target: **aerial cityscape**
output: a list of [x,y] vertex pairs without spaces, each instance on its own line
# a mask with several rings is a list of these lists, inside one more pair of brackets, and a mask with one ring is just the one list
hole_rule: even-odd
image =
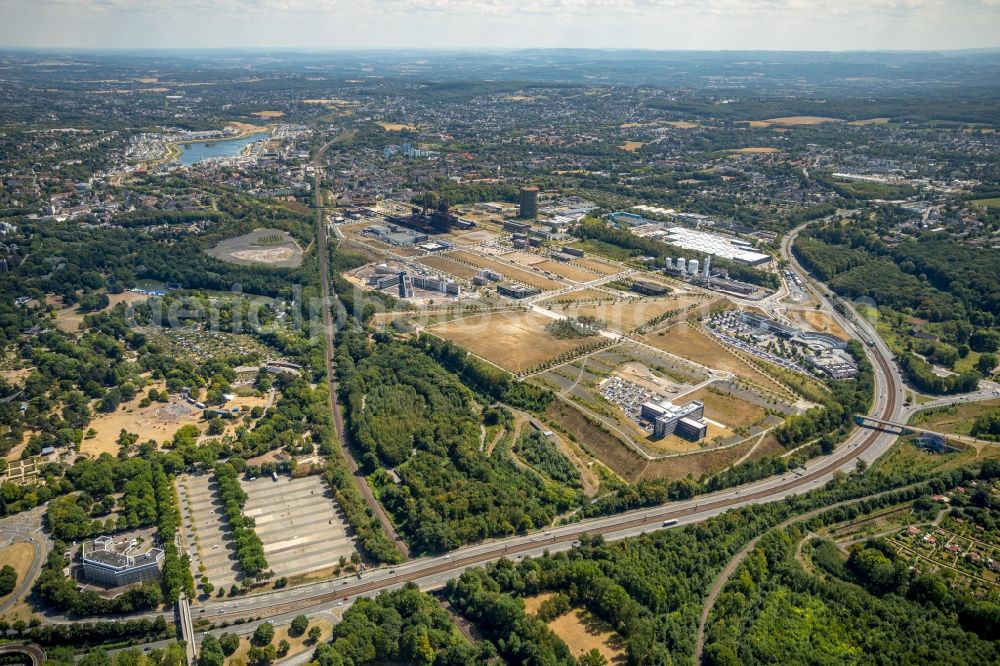
[[[835,12],[825,41],[813,3],[789,3],[773,42],[745,41],[656,46],[649,32],[676,12],[678,25],[702,30],[688,3],[395,3],[423,31],[441,19],[441,44],[418,44],[389,17],[380,41],[363,48],[385,7],[234,2],[249,43],[237,47],[213,4],[180,2],[193,33],[185,36],[170,5],[93,1],[82,16],[82,5],[10,1],[0,44],[0,649],[7,663],[66,666],[466,665],[1000,664],[1000,50],[979,22],[956,51],[954,18],[941,19],[939,42],[927,42],[937,5],[863,9],[857,21]],[[566,20],[584,35],[627,16],[645,22],[632,43],[572,43],[541,28]],[[957,3],[954,11],[969,19],[1000,18],[995,3]],[[344,15],[343,44],[321,42],[317,28]],[[814,51],[784,30],[790,21],[816,37]],[[489,36],[487,17],[521,36]],[[301,42],[292,26],[282,12],[301,12]],[[218,41],[191,45],[215,29]]]

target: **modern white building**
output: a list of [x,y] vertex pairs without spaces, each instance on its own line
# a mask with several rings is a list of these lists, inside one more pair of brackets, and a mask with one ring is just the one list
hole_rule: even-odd
[[159,548],[152,548],[140,553],[136,551],[135,541],[123,540],[116,542],[111,536],[101,536],[91,541],[85,541],[82,545],[82,556],[84,576],[88,581],[114,587],[118,587],[146,581],[158,579],[165,552]]

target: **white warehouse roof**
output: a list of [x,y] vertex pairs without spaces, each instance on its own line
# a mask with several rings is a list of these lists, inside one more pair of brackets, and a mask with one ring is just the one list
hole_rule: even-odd
[[738,239],[679,226],[666,228],[663,233],[661,239],[673,245],[697,252],[701,252],[751,265],[765,264],[772,258],[766,254],[747,249],[742,242]]

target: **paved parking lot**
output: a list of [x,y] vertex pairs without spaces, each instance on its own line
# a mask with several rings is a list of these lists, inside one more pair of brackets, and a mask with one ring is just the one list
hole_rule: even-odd
[[312,476],[296,479],[281,475],[276,482],[269,475],[252,481],[240,480],[249,497],[244,507],[244,514],[256,521],[255,531],[262,542],[268,562],[276,577],[299,575],[335,565],[341,556],[349,558],[355,550],[354,539],[348,535],[348,526],[345,517],[320,477]]
[[[177,481],[180,499],[184,537],[192,562],[192,570],[197,583],[204,574],[216,588],[231,586],[237,579],[239,568],[232,542],[211,475],[205,474],[197,476],[180,476]],[[204,565],[205,570],[201,572],[200,565]]]

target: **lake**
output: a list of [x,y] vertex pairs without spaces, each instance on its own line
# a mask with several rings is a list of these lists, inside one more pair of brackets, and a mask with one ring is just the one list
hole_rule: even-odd
[[204,159],[213,158],[238,156],[244,147],[259,139],[266,133],[260,132],[238,139],[181,143],[177,146],[183,151],[179,159],[182,166],[191,166]]

